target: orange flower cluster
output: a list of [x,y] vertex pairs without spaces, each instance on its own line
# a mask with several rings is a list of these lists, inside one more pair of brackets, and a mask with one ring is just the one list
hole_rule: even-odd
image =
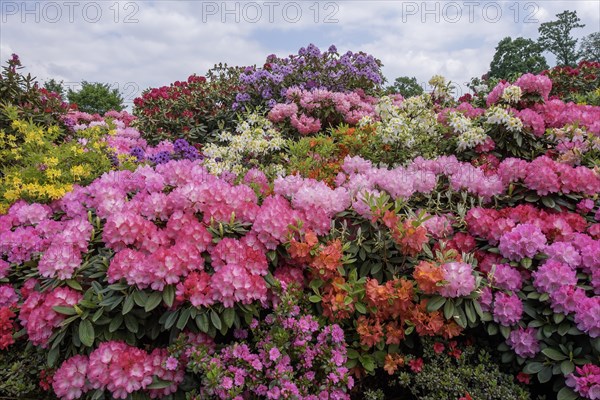
[[[330,283],[325,285],[323,291],[321,304],[323,308],[323,315],[331,321],[340,321],[348,318],[355,312],[354,299],[348,295],[348,292],[345,287],[346,281],[342,276],[336,278]],[[346,300],[350,298],[350,302]]]
[[461,333],[462,328],[452,320],[446,321],[441,312],[440,311],[428,312],[426,308],[428,299],[423,299],[420,303],[411,309],[411,315],[409,319],[414,326],[419,336],[435,336],[439,335],[447,339],[449,339],[457,336]]
[[315,274],[323,279],[331,279],[339,275],[338,268],[342,266],[342,257],[343,257],[341,241],[336,239],[328,244],[327,246],[321,246],[317,255],[314,257],[310,266]]
[[368,279],[365,288],[366,299],[368,305],[376,308],[377,312],[376,317],[383,319],[392,319],[405,318],[410,307],[411,307],[414,294],[412,282],[403,278],[387,281],[384,285],[380,285],[376,279]]
[[387,354],[385,358],[384,365],[384,369],[389,375],[393,375],[396,371],[399,368],[404,366],[405,364],[405,360],[403,356],[399,354]]
[[307,266],[314,279],[323,279],[324,283],[322,290],[321,303],[323,310],[323,314],[332,321],[347,319],[354,313],[355,309],[354,305],[355,299],[349,295],[347,284],[345,278],[340,274],[339,269],[343,266],[342,261],[343,255],[342,244],[340,240],[336,240],[332,241],[326,245],[319,244],[317,236],[311,231],[307,231],[299,241],[292,237],[289,242],[288,252],[293,261],[301,265]]
[[417,256],[422,250],[424,244],[428,242],[427,229],[421,225],[417,225],[413,219],[408,219],[402,223],[400,216],[389,210],[383,214],[382,221],[388,229],[390,229],[392,237],[399,246],[404,254],[413,257]]
[[439,266],[427,261],[422,261],[414,268],[413,277],[417,283],[417,287],[425,294],[434,294],[438,293],[439,287],[439,283],[443,281],[443,272]]

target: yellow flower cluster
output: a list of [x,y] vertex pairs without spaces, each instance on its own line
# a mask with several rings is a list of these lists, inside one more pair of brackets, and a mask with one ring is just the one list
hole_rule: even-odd
[[59,199],[72,190],[74,184],[86,185],[96,177],[112,168],[106,149],[105,139],[106,129],[94,127],[79,131],[71,141],[61,142],[61,129],[55,126],[41,127],[29,122],[13,118],[11,126],[15,134],[11,136],[0,130],[0,213],[4,213],[11,204],[21,199],[29,201],[47,202]]

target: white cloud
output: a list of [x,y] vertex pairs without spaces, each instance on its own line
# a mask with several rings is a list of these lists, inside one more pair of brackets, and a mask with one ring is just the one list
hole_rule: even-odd
[[[36,16],[6,7],[8,3],[21,8],[22,2],[3,0],[0,4],[0,56],[4,62],[13,51],[19,54],[30,72],[43,79],[54,77],[67,82],[86,80],[115,83],[121,87],[132,81],[140,90],[150,86],[158,86],[182,79],[193,73],[203,73],[215,63],[222,61],[232,65],[260,64],[270,52],[285,55],[298,51],[296,43],[307,44],[311,42],[324,46],[335,43],[340,51],[364,50],[381,59],[385,65],[384,72],[389,79],[402,75],[416,76],[423,83],[435,74],[441,74],[454,81],[463,83],[486,72],[498,41],[506,36],[522,36],[536,38],[539,23],[550,20],[565,8],[575,9],[586,26],[577,36],[600,30],[600,2],[593,1],[552,2],[480,2],[479,6],[469,9],[466,2],[457,1],[459,9],[448,6],[449,2],[381,1],[294,2],[301,6],[302,16],[294,23],[295,7],[284,1],[272,10],[259,1],[260,18],[255,24],[243,20],[258,16],[250,2],[227,2],[230,11],[238,7],[234,13],[225,14],[221,2],[172,1],[122,2],[83,1],[74,14],[74,21],[70,22],[67,8],[63,8],[63,16],[56,24],[45,22],[51,15],[42,11],[44,2],[27,2],[29,11],[37,4],[40,23],[34,20]],[[88,22],[94,15],[91,3],[101,5],[102,15],[97,23]],[[502,8],[502,16],[494,22],[496,3]],[[323,23],[327,16],[339,22],[331,24]],[[538,23],[526,23],[527,16],[537,19]],[[124,23],[127,16],[138,23]],[[88,15],[81,13],[88,4]],[[236,11],[241,22],[235,24]]]

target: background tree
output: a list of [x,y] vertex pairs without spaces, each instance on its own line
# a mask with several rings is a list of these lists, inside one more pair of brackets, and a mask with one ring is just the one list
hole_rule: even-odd
[[588,35],[581,39],[580,46],[580,55],[582,60],[586,60],[591,61],[600,62],[600,32],[595,32],[589,35]]
[[68,90],[68,102],[77,104],[79,110],[90,113],[97,113],[101,115],[110,110],[115,110],[120,111],[124,108],[123,99],[117,89],[111,89],[109,84],[97,83],[91,83],[83,80],[81,89],[78,91]]
[[44,82],[44,88],[48,90],[49,91],[54,92],[58,94],[62,97],[64,98],[65,91],[63,85],[63,81],[58,82],[53,78],[49,80]]
[[576,47],[578,41],[571,34],[572,29],[582,28],[586,25],[579,23],[580,19],[577,15],[576,11],[571,11],[567,10],[556,15],[558,20],[542,23],[538,29],[540,35],[538,40],[543,49],[552,53],[556,56],[558,65],[565,66],[569,65],[573,66],[576,64],[580,54]]
[[490,65],[489,78],[508,79],[515,75],[521,75],[525,73],[537,73],[549,68],[546,60],[542,53],[543,49],[539,44],[530,39],[519,37],[513,40],[511,37],[506,37],[497,44],[496,52]]
[[395,79],[394,84],[386,88],[386,92],[389,94],[400,94],[405,98],[422,94],[424,91],[423,87],[419,85],[418,80],[414,77],[403,76]]

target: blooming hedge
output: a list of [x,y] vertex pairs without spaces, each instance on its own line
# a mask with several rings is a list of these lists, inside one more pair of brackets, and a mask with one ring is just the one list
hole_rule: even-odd
[[[46,357],[41,384],[59,398],[314,399],[404,398],[528,398],[545,393],[562,399],[600,398],[600,207],[600,176],[597,163],[600,108],[551,98],[553,82],[548,76],[525,74],[512,83],[500,82],[487,93],[457,103],[449,94],[449,84],[439,76],[432,79],[433,92],[410,98],[375,96],[370,74],[366,83],[341,87],[301,86],[306,70],[298,60],[337,60],[332,49],[324,56],[312,47],[286,62],[304,72],[285,78],[294,83],[268,110],[245,111],[210,143],[197,147],[182,139],[157,142],[136,128],[135,116],[112,112],[102,117],[72,111],[62,117],[69,134],[65,147],[89,134],[102,147],[111,169],[44,203],[26,202],[27,196],[11,197],[11,206],[0,219],[0,349],[10,352],[27,341]],[[454,365],[462,378],[452,384]],[[487,350],[474,351],[473,338]]]

